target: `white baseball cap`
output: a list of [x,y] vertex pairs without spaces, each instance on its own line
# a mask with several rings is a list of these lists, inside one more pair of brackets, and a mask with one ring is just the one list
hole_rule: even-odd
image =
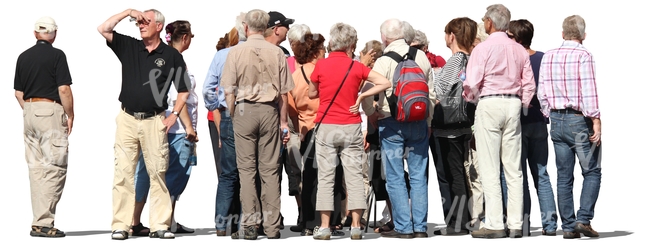
[[58,28],[54,19],[50,17],[45,16],[43,17],[42,17],[36,21],[34,29],[36,32],[40,32],[49,33],[57,30]]

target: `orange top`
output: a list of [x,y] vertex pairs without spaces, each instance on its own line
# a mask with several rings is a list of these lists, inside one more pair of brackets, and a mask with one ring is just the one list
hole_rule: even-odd
[[305,75],[304,77],[299,65],[298,65],[292,75],[295,87],[290,92],[294,100],[298,115],[298,132],[304,136],[307,132],[315,127],[314,121],[316,118],[317,111],[320,103],[319,99],[310,99],[308,94],[309,90],[309,82],[305,81],[305,76],[309,79],[315,67],[314,63],[307,63],[301,66],[304,68]]

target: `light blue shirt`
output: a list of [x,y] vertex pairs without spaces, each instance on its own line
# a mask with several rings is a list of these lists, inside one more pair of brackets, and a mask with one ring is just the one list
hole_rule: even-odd
[[[219,108],[227,108],[227,105],[224,90],[220,85],[220,81],[222,76],[223,69],[226,61],[227,55],[231,47],[229,47],[221,50],[216,53],[210,66],[206,77],[203,86],[202,92],[205,106],[209,111],[213,111]],[[239,45],[245,41],[239,41]]]

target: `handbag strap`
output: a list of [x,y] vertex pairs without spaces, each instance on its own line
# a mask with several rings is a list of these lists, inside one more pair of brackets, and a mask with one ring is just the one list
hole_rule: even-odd
[[304,70],[304,66],[300,66],[302,67],[300,68],[303,76],[307,84],[310,84],[310,80],[308,79]]
[[305,163],[307,158],[309,156],[315,141],[316,134],[323,120],[333,103],[335,98],[336,98],[346,80],[349,73],[354,64],[354,60],[353,60],[350,65],[340,85],[337,90],[328,106],[324,112],[320,122],[318,122],[312,132],[312,134],[308,145],[304,155],[303,156],[303,163]]
[[322,117],[321,116],[321,121],[319,122],[314,130],[314,133],[316,133],[318,129],[324,118],[328,112],[332,105],[335,99],[339,93],[348,76],[350,71],[354,64],[354,60],[353,60],[350,65],[342,81],[334,95],[328,106],[325,110]]

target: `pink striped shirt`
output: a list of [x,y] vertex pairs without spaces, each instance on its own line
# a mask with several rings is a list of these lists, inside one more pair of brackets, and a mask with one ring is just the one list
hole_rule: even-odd
[[538,96],[543,114],[548,117],[551,109],[571,109],[582,112],[584,116],[594,118],[600,118],[600,114],[595,76],[595,63],[591,53],[581,44],[575,41],[567,41],[563,42],[561,47],[546,52],[541,62],[539,79]]
[[500,94],[507,94],[518,95],[522,101],[523,107],[527,108],[535,92],[535,84],[534,75],[530,63],[529,55],[524,47],[507,37],[506,32],[497,32],[490,34],[485,41],[478,44],[473,50],[468,62],[466,74],[466,79],[463,84],[464,91],[463,95],[466,100],[470,102],[477,102],[481,96]]

